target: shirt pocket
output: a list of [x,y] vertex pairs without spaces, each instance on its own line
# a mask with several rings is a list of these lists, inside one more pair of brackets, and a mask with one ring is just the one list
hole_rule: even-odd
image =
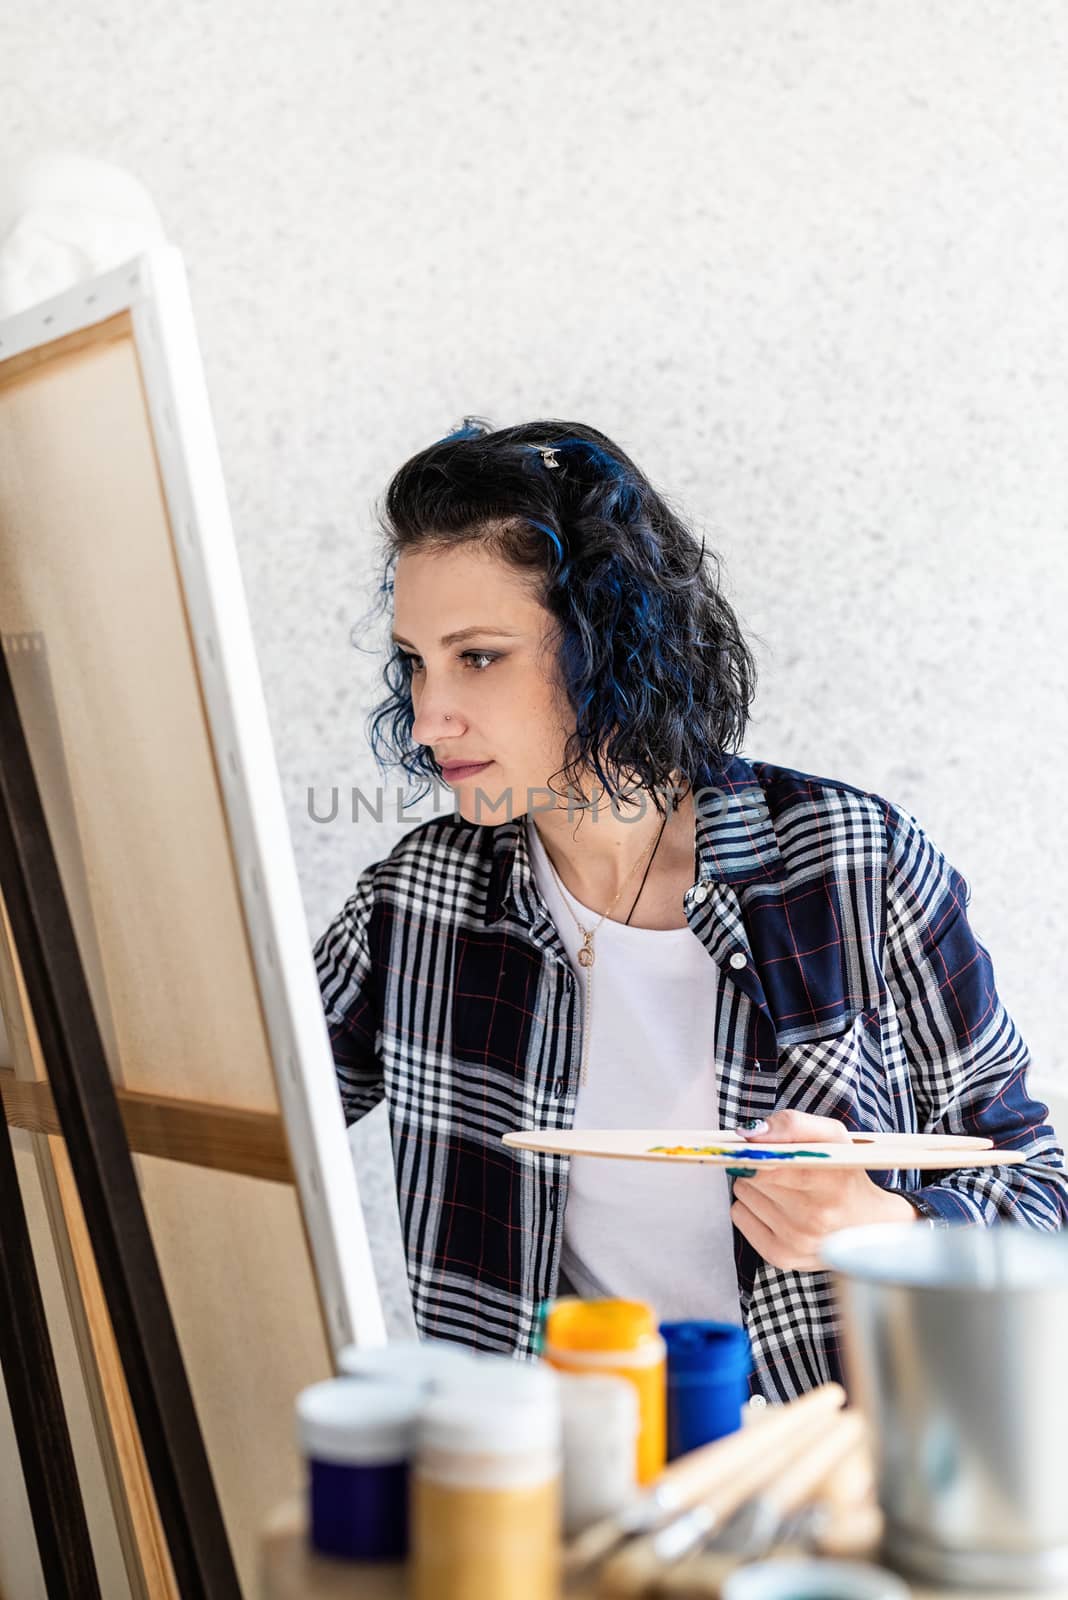
[[792,1045],[778,1054],[778,1108],[797,1110],[842,1121],[855,1130],[872,1128],[893,1131],[900,1126],[900,1112],[891,1096],[883,1061],[879,1007],[858,1012],[841,1031]]

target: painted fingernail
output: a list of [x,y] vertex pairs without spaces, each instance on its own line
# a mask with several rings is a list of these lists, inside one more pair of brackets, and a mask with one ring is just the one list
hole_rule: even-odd
[[755,1176],[757,1169],[748,1165],[744,1167],[729,1167],[725,1169],[728,1176],[736,1178],[746,1178]]
[[751,1119],[739,1123],[737,1126],[737,1131],[748,1132],[762,1132],[767,1130],[769,1126],[768,1122],[763,1119]]

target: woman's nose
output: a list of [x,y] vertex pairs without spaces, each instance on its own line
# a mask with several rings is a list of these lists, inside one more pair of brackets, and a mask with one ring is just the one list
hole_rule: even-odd
[[415,714],[412,733],[416,742],[432,746],[445,744],[463,731],[464,721],[443,692],[425,687],[412,697]]

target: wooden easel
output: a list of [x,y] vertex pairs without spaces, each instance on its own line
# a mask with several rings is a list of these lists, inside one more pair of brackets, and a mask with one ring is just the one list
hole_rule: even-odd
[[[6,661],[0,652],[0,882],[5,918],[49,1079],[56,1120],[62,1133],[180,1595],[234,1600],[240,1589],[191,1392],[132,1163],[127,1135],[97,1024]],[[10,1143],[5,1138],[0,1156],[0,1314],[5,1330],[0,1351],[49,1596],[75,1599],[100,1594]],[[45,1097],[38,1087],[31,1101],[40,1110]]]
[[[0,1074],[7,1123],[18,1130],[13,1149],[102,1587],[110,1600],[175,1600],[200,1584],[199,1494],[220,1505],[239,1582],[254,1592],[262,1517],[301,1482],[291,1405],[298,1390],[331,1374],[340,1347],[385,1339],[382,1309],[329,1050],[182,260],[163,245],[0,323],[0,653],[5,657],[5,717],[0,733],[9,822],[0,887],[0,998],[14,1066]],[[0,1574],[25,1585],[37,1566],[23,1516],[0,1502]],[[27,746],[39,790],[30,814]],[[20,779],[7,755],[18,733]],[[2,1461],[13,1457],[5,1415]]]

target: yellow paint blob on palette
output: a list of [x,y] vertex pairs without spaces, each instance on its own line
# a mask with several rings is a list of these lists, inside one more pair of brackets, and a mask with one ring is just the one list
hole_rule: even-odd
[[789,1163],[801,1167],[837,1165],[877,1171],[900,1170],[941,1170],[1018,1164],[1027,1158],[1019,1151],[995,1148],[989,1139],[965,1136],[886,1133],[876,1130],[850,1133],[848,1139],[831,1143],[808,1140],[796,1144],[774,1143],[756,1137],[749,1139],[734,1131],[712,1130],[617,1129],[587,1130],[529,1129],[510,1132],[502,1137],[507,1147],[539,1153],[667,1163],[701,1163],[716,1166],[736,1166],[741,1162],[758,1162],[769,1165]]

